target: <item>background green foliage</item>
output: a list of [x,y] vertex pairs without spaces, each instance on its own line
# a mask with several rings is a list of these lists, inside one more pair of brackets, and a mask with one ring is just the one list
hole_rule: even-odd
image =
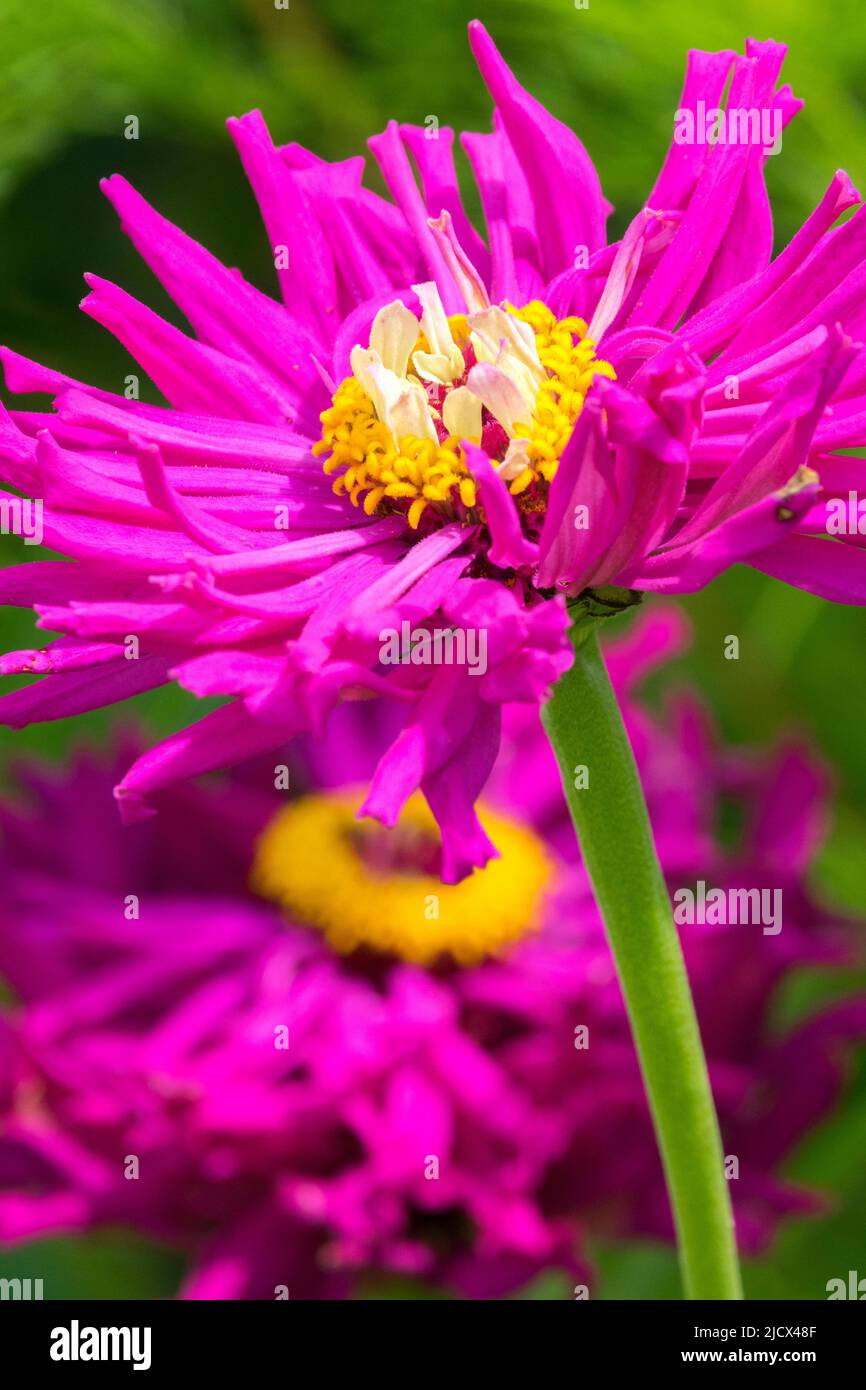
[[[687,47],[740,47],[746,35],[784,40],[792,46],[785,77],[808,103],[767,172],[776,214],[777,249],[790,237],[841,165],[858,182],[866,177],[866,24],[861,0],[839,0],[831,7],[808,0],[730,0],[722,7],[691,0],[591,0],[585,11],[564,0],[294,0],[286,12],[265,0],[0,0],[0,337],[16,349],[109,389],[120,390],[130,362],[102,329],[75,311],[85,269],[114,280],[178,321],[125,239],[97,188],[98,177],[120,170],[166,214],[265,289],[274,288],[266,241],[223,123],[226,116],[260,106],[277,141],[298,140],[332,159],[355,153],[391,117],[421,123],[429,114],[457,128],[486,129],[490,104],[469,57],[464,24],[476,15],[486,21],[521,79],[584,139],[601,172],[618,232],[642,203],[669,138]],[[699,684],[730,741],[761,744],[795,729],[807,734],[833,767],[838,789],[833,830],[816,872],[828,900],[866,913],[866,743],[862,708],[866,681],[866,622],[862,610],[837,608],[739,570],[685,603],[695,625],[695,645],[678,669]],[[825,1192],[829,1206],[821,1219],[791,1223],[767,1257],[747,1268],[747,1289],[755,1297],[817,1298],[829,1278],[866,1267],[866,1068],[859,1068],[842,1109],[795,1157],[790,1175]],[[43,1276],[48,1294],[110,1298],[167,1294],[177,1285],[177,1259],[124,1236],[51,1242],[0,1257],[0,1274]],[[671,1253],[646,1246],[597,1250],[602,1297],[677,1296]],[[112,718],[101,714],[0,736],[0,777],[7,774],[10,753],[30,749],[61,756],[73,738],[103,738]],[[170,690],[133,701],[135,715],[165,732],[184,720],[187,697]],[[32,643],[31,620],[3,613],[3,647]],[[790,1016],[827,991],[824,981],[802,980],[784,1004]],[[567,1297],[556,1280],[543,1281],[526,1296]],[[740,660],[723,659],[727,634],[740,637]],[[140,121],[140,140],[123,139],[125,115]],[[5,559],[26,558],[7,542]],[[852,973],[844,989],[865,983]]]

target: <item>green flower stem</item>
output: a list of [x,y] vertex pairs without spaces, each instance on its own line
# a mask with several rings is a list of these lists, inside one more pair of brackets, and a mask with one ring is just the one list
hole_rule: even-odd
[[[590,618],[572,628],[576,662],[557,684],[541,716],[562,773],[568,804],[617,966],[656,1131],[675,1222],[686,1298],[735,1300],[742,1297],[733,1224],[720,1135],[700,1035],[669,896],[659,865],[634,757],[600,651],[595,623]],[[588,768],[588,786],[575,789],[575,769]]]

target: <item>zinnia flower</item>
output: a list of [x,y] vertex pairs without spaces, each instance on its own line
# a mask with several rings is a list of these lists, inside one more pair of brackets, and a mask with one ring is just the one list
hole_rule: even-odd
[[772,223],[764,182],[765,128],[790,121],[800,104],[778,80],[784,45],[749,41],[745,54],[691,52],[679,111],[692,116],[718,107],[727,85],[730,139],[673,141],[648,200],[618,243],[606,244],[607,200],[581,141],[521,88],[478,22],[470,41],[496,106],[492,133],[463,135],[487,223],[486,240],[469,223],[458,191],[450,129],[392,124],[369,142],[392,198],[365,189],[360,158],[329,164],[296,145],[274,147],[259,112],[228,122],[267,225],[284,303],[276,304],[165,220],[118,175],[104,185],[127,233],[193,328],[190,337],[115,286],[91,274],[84,310],[118,337],[170,403],[161,408],[85,386],[6,351],[9,388],[53,393],[55,413],[11,412],[0,423],[0,447],[9,483],[44,502],[45,543],[74,562],[36,561],[2,575],[0,599],[37,609],[40,625],[62,635],[44,650],[8,654],[1,670],[44,677],[0,699],[0,717],[13,725],[79,713],[173,680],[198,696],[231,701],[140,757],[116,792],[130,820],[167,784],[279,746],[301,730],[323,731],[339,700],[365,692],[390,697],[404,712],[404,724],[376,766],[361,812],[391,826],[419,787],[443,831],[443,878],[453,883],[495,852],[473,809],[495,759],[503,704],[538,704],[571,661],[565,600],[604,586],[689,593],[738,560],[830,599],[866,602],[866,565],[859,535],[827,536],[826,508],[858,485],[863,465],[839,452],[864,442],[864,357],[850,339],[863,325],[864,213],[833,226],[859,197],[841,172],[791,243],[772,261]]
[[[423,803],[411,801],[396,831],[357,826],[352,811],[394,710],[383,702],[341,705],[330,741],[293,746],[291,796],[273,792],[270,768],[248,765],[229,785],[172,788],[159,794],[157,818],[123,829],[112,811],[110,767],[84,754],[63,774],[25,770],[26,803],[3,805],[0,965],[16,996],[0,1031],[0,1240],[123,1225],[175,1245],[189,1260],[185,1298],[343,1297],[377,1272],[411,1274],[468,1297],[501,1296],[552,1265],[576,1283],[589,1279],[585,1238],[593,1234],[673,1236],[663,1178],[613,963],[571,831],[556,765],[533,710],[512,713],[482,819],[501,836],[502,858],[456,887],[439,883],[435,826]],[[841,1046],[866,1028],[863,997],[836,1004],[780,1036],[769,1023],[777,985],[801,965],[835,965],[849,952],[850,927],[815,904],[803,879],[823,826],[824,774],[794,745],[761,762],[716,749],[700,707],[684,696],[653,720],[628,695],[635,681],[680,641],[679,621],[661,611],[609,654],[652,809],[655,835],[671,888],[695,882],[783,890],[782,932],[766,936],[758,925],[688,927],[682,933],[728,1154],[740,1164],[731,1186],[742,1249],[760,1249],[785,1213],[813,1208],[816,1199],[777,1176],[777,1164],[832,1105],[842,1082]],[[742,847],[723,852],[714,833],[722,797],[737,797],[747,824]]]

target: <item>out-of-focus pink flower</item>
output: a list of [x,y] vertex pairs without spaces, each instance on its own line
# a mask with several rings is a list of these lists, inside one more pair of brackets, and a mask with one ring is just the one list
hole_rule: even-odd
[[[614,967],[574,844],[556,767],[534,713],[511,716],[483,815],[501,824],[505,853],[485,873],[452,888],[437,882],[436,843],[415,806],[393,833],[356,826],[348,798],[391,735],[389,705],[342,705],[330,740],[293,747],[290,796],[273,792],[273,767],[247,766],[229,786],[181,786],[159,794],[159,816],[124,829],[113,812],[110,768],[82,754],[70,772],[23,771],[24,802],[3,805],[0,967],[16,997],[0,1024],[0,1241],[121,1224],[175,1244],[190,1258],[185,1297],[272,1297],[281,1285],[294,1297],[345,1297],[362,1274],[409,1273],[468,1296],[498,1296],[552,1265],[584,1281],[586,1233],[672,1235],[664,1185]],[[767,936],[759,925],[688,925],[681,930],[728,1155],[737,1155],[740,1175],[731,1187],[742,1248],[758,1249],[787,1212],[810,1209],[816,1200],[778,1177],[778,1163],[832,1106],[843,1080],[842,1045],[866,1031],[863,997],[835,1005],[780,1036],[769,1025],[776,986],[799,966],[836,966],[851,951],[851,926],[819,907],[804,882],[824,821],[825,780],[806,752],[793,745],[759,762],[718,750],[695,700],[683,695],[652,719],[630,696],[634,682],[681,643],[679,617],[661,609],[608,654],[647,791],[658,848],[672,890],[696,883],[782,891],[782,931]],[[736,798],[747,820],[741,845],[722,850],[715,833],[721,798]],[[268,867],[268,837],[292,834],[298,853]],[[282,912],[247,888],[256,843],[255,879],[284,901]],[[304,836],[315,826],[318,858],[310,876]],[[430,940],[449,941],[448,954],[426,958]],[[386,924],[391,949],[376,949]]]
[[[56,413],[2,413],[0,451],[7,481],[43,502],[45,543],[74,563],[35,561],[0,574],[0,601],[36,608],[41,626],[62,635],[45,649],[7,654],[0,669],[44,678],[0,699],[0,718],[15,726],[100,707],[173,679],[195,694],[232,700],[139,758],[117,789],[128,818],[144,814],[152,794],[169,783],[275,748],[299,731],[323,728],[338,700],[361,690],[391,697],[405,714],[403,728],[381,753],[364,809],[390,826],[419,785],[443,830],[443,878],[455,882],[495,852],[473,810],[496,755],[502,704],[538,703],[571,660],[564,597],[597,585],[689,593],[738,560],[833,600],[866,602],[866,562],[859,535],[826,535],[826,506],[862,483],[862,463],[839,452],[864,443],[866,356],[854,343],[864,326],[865,213],[833,226],[859,196],[841,172],[793,241],[771,262],[772,226],[763,170],[770,146],[801,104],[778,82],[785,46],[749,41],[745,54],[691,52],[679,111],[694,120],[717,107],[728,82],[727,137],[710,143],[680,120],[654,189],[620,241],[607,245],[600,179],[579,139],[522,89],[478,22],[470,42],[496,106],[492,132],[461,137],[480,192],[488,233],[483,240],[466,216],[455,176],[452,131],[391,124],[370,142],[391,198],[364,189],[361,158],[330,164],[296,145],[274,146],[259,112],[229,122],[272,243],[283,304],[264,296],[156,212],[118,175],[104,185],[126,232],[191,325],[192,337],[93,274],[84,310],[118,337],[170,403],[160,408],[87,386],[5,351],[10,390],[51,392]],[[484,661],[425,662],[421,649],[436,630],[461,646],[484,634]],[[384,657],[383,634],[405,631],[411,635]]]

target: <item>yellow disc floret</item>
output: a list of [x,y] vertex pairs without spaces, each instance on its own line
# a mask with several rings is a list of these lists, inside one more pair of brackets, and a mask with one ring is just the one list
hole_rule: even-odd
[[361,505],[368,516],[385,509],[388,500],[408,503],[408,520],[414,530],[428,503],[448,505],[456,488],[464,507],[472,509],[476,502],[476,485],[468,471],[459,439],[448,437],[439,444],[428,438],[403,437],[397,446],[388,428],[377,418],[372,401],[354,377],[346,379],[336,391],[331,407],[322,414],[323,438],[314,448],[314,454],[329,454],[323,466],[326,473],[334,476],[334,492],[348,495],[354,505]]
[[539,476],[549,483],[553,478],[588,391],[595,377],[602,376],[614,381],[616,374],[611,364],[595,356],[595,343],[586,337],[587,325],[583,319],[574,316],[559,320],[542,301],[533,301],[520,309],[508,306],[510,312],[531,326],[535,334],[540,361],[549,374],[538,390],[530,435],[526,450],[530,463],[530,469],[511,483],[512,493],[520,492]]
[[[477,490],[461,444],[467,439],[491,447],[493,461],[516,498],[537,483],[544,489],[551,481],[595,376],[616,377],[612,366],[597,356],[585,322],[576,316],[559,320],[542,301],[444,318],[434,285],[414,287],[425,305],[421,325],[398,300],[381,312],[373,326],[370,350],[356,348],[351,360],[356,373],[339,384],[330,407],[322,415],[322,438],[314,447],[338,494],[345,494],[368,514],[402,511],[414,530],[430,507],[439,519],[484,520],[477,507]],[[509,328],[509,315],[530,330]],[[533,496],[533,510],[539,510],[539,496]]]
[[[427,967],[445,958],[467,967],[498,953],[540,925],[540,906],[553,868],[544,845],[532,832],[498,815],[483,810],[480,819],[500,850],[500,857],[458,885],[444,885],[437,876],[429,854],[439,841],[435,821],[420,793],[410,798],[394,831],[356,818],[361,793],[336,792],[305,795],[273,818],[259,839],[251,880],[254,891],[279,903],[294,921],[317,928],[337,952],[348,953],[362,947]],[[401,859],[395,864],[392,847],[400,846]]]

